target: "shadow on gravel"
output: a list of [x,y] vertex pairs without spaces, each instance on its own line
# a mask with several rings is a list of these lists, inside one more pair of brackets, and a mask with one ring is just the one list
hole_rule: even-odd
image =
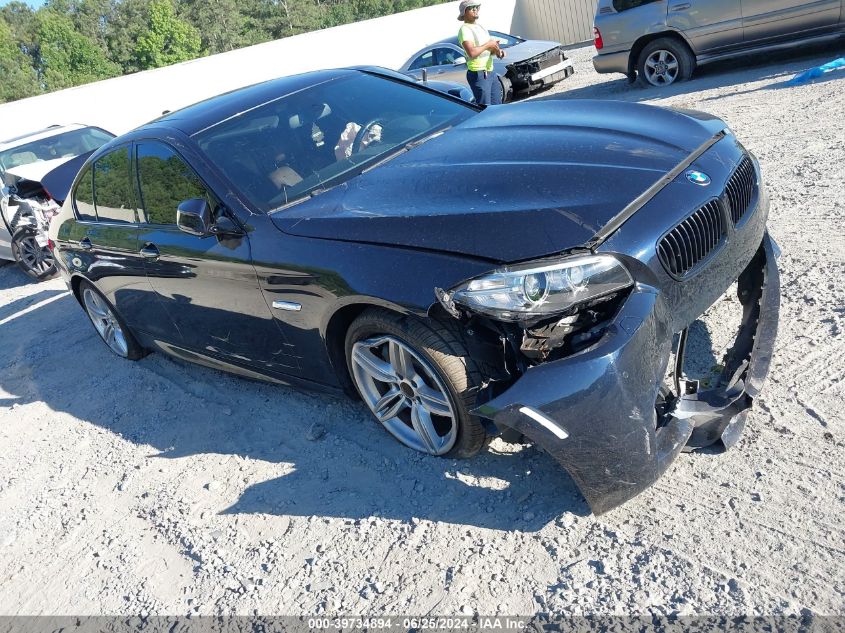
[[[4,357],[0,362],[0,388],[10,396],[3,404],[43,402],[53,411],[68,413],[81,423],[91,423],[138,445],[154,447],[153,457],[171,460],[209,454],[242,458],[211,468],[207,459],[192,463],[190,472],[175,466],[190,496],[218,495],[217,488],[244,490],[237,501],[221,513],[361,519],[373,517],[405,521],[415,518],[502,530],[536,531],[563,514],[589,515],[590,509],[565,471],[548,455],[529,446],[505,445],[501,452],[490,449],[471,460],[451,460],[420,455],[400,445],[374,422],[363,404],[343,397],[311,393],[244,379],[156,354],[134,363],[117,358],[101,342],[76,303],[70,297],[43,305],[3,326]],[[244,481],[243,460],[256,460],[284,466],[288,473],[265,481]],[[162,465],[140,465],[120,459],[106,470],[119,480],[134,469],[158,468]],[[138,494],[151,492],[142,486]]]
[[18,316],[20,312],[38,304],[39,302],[62,295],[67,295],[69,291],[62,289],[45,289],[15,300],[10,303],[0,306],[0,321],[4,326],[8,323],[17,318],[21,318],[26,315]]
[[4,260],[0,260],[0,290],[6,290],[23,286],[37,283],[23,272],[15,262]]
[[[781,79],[777,84],[766,86],[755,90],[779,89],[796,74],[843,55],[843,44],[831,43],[787,51],[763,53],[706,65],[697,68],[691,80],[662,88],[651,87],[643,88],[636,84],[632,85],[622,75],[608,75],[609,80],[596,84],[536,97],[537,101],[576,99],[612,99],[633,102],[649,101],[689,94],[694,95],[702,91],[772,79]],[[726,95],[696,100],[707,101],[752,91],[736,91]]]
[[516,453],[496,453],[490,450],[470,460],[458,462],[457,468],[448,461],[404,455],[399,465],[383,470],[363,463],[349,464],[331,446],[325,445],[324,460],[299,461],[295,472],[285,477],[253,485],[244,492],[240,500],[224,512],[302,515],[330,515],[354,518],[373,516],[407,521],[417,518],[502,530],[536,531],[565,512],[584,516],[590,514],[589,508],[572,481],[551,457],[529,446]]

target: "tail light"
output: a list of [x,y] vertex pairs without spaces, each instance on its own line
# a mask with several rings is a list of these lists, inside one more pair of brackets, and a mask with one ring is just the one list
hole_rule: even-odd
[[52,239],[48,239],[47,245],[50,252],[53,252],[56,246],[53,240]]
[[603,47],[603,42],[600,30],[596,27],[594,27],[594,45],[597,50],[601,50]]

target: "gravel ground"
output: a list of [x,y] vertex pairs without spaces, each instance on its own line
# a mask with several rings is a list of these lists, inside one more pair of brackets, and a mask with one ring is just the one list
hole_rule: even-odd
[[845,530],[843,526],[845,407],[845,230],[843,71],[810,85],[788,88],[782,84],[795,73],[843,55],[840,47],[811,51],[799,57],[764,58],[702,70],[693,81],[662,91],[631,88],[624,79],[595,75],[590,64],[591,48],[572,50],[578,74],[541,98],[611,98],[701,109],[724,117],[762,164],[772,199],[770,229],[782,248],[782,325],[770,378],[738,446],[728,452],[682,455],[656,485],[626,505],[596,519],[570,480],[551,458],[531,447],[494,441],[489,451],[466,463],[423,457],[401,447],[373,423],[360,403],[244,380],[153,354],[136,364],[119,360],[103,345],[59,280],[33,285],[11,264],[0,269],[0,614],[551,614],[845,615]]

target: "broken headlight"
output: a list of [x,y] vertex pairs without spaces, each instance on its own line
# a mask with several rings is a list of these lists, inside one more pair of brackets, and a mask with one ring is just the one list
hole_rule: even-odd
[[616,292],[632,285],[633,281],[625,267],[614,257],[607,255],[589,255],[573,257],[550,263],[533,263],[506,267],[464,283],[451,291],[444,298],[471,311],[487,315],[503,321],[516,322],[561,313],[576,305]]

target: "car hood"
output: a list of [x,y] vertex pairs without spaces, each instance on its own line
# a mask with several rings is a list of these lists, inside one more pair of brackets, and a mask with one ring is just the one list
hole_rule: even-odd
[[559,48],[560,44],[558,42],[537,40],[527,40],[505,48],[506,56],[503,61],[506,65],[515,62],[523,61],[552,49]]
[[10,174],[20,179],[36,182],[40,182],[44,175],[63,164],[75,158],[71,156],[43,161],[39,161],[6,169],[7,174]]
[[718,119],[701,114],[679,112],[644,105],[602,101],[546,101],[490,107],[461,124],[374,169],[310,199],[273,214],[273,220],[279,229],[294,235],[450,252],[501,262],[513,262],[562,252],[586,243],[605,224],[725,125]]

